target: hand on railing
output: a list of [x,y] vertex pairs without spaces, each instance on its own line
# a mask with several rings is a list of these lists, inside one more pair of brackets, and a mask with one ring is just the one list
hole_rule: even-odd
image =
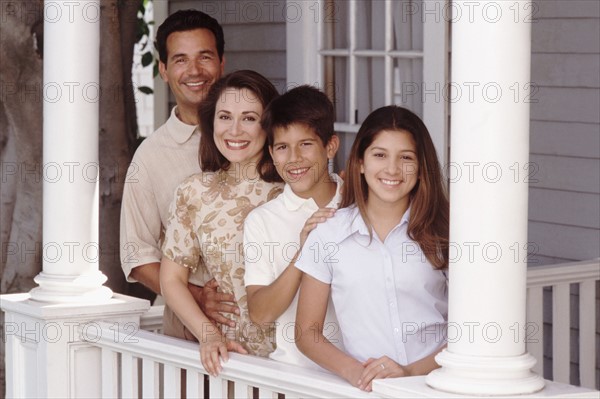
[[377,359],[370,358],[365,362],[363,363],[364,369],[362,374],[358,382],[358,388],[366,391],[371,392],[372,388],[372,380],[375,379],[402,377],[409,375],[406,369],[402,366],[388,357],[384,356]]
[[243,354],[247,354],[248,353],[239,342],[233,341],[228,339],[216,331],[214,334],[209,334],[200,345],[200,352],[202,365],[209,374],[216,377],[222,370],[221,363],[219,357],[223,357],[223,362],[227,362],[229,359],[228,351],[231,351]]

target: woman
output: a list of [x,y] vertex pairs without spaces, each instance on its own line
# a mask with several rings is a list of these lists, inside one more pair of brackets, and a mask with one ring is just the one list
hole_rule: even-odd
[[[308,238],[296,266],[305,273],[302,278],[296,321],[297,347],[308,357],[321,366],[339,375],[355,386],[370,391],[372,379],[426,374],[437,367],[434,357],[445,345],[444,331],[447,318],[447,283],[444,271],[448,263],[449,208],[442,181],[440,168],[431,138],[423,122],[413,113],[401,107],[390,106],[377,109],[367,117],[357,134],[347,165],[347,177],[341,207],[332,218],[317,227]],[[323,322],[330,292],[347,354],[336,348],[323,336]]]
[[[177,188],[171,208],[171,216],[166,229],[160,273],[161,290],[168,306],[183,324],[182,331],[172,334],[186,339],[199,341],[202,363],[210,374],[217,375],[221,369],[219,354],[227,361],[227,350],[264,356],[274,350],[267,330],[250,323],[243,280],[244,270],[242,247],[243,238],[242,231],[244,219],[251,210],[281,193],[281,184],[268,152],[265,133],[259,124],[264,109],[278,92],[267,79],[254,71],[236,71],[222,78],[213,85],[201,107],[200,117],[201,125],[200,163],[203,172],[189,177]],[[216,279],[222,292],[233,294],[242,314],[234,317],[236,328],[224,326],[222,332],[215,327],[197,305],[187,287],[188,282],[193,284],[208,280],[200,276],[205,270]]]

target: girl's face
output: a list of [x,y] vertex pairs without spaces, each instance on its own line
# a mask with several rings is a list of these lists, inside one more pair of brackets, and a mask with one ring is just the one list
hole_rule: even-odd
[[371,144],[365,151],[361,164],[361,172],[364,176],[368,187],[368,206],[400,206],[406,209],[410,201],[410,194],[418,181],[418,164],[416,144],[411,134],[403,130],[384,130],[379,132]]
[[214,123],[214,139],[216,146],[223,156],[233,164],[238,162],[242,167],[252,163],[257,164],[261,158],[266,139],[266,133],[262,130],[260,123],[263,107],[260,101],[253,92],[245,88],[241,89],[228,88],[221,95],[216,105]]

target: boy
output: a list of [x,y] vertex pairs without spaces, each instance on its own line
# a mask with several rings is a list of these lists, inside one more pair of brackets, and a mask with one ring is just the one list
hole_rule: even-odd
[[[310,86],[300,86],[273,100],[264,113],[261,124],[266,133],[270,152],[277,171],[286,184],[283,193],[273,200],[253,210],[248,216],[244,225],[245,279],[249,312],[252,321],[259,324],[275,322],[277,350],[269,355],[272,359],[317,369],[321,369],[297,350],[294,335],[298,288],[303,274],[293,266],[309,232],[318,224],[333,215],[341,200],[340,190],[342,182],[338,175],[328,173],[328,162],[333,159],[339,146],[339,138],[333,133],[334,115],[333,105],[324,93]],[[331,308],[325,320],[324,333],[333,344],[340,343],[341,336]]]

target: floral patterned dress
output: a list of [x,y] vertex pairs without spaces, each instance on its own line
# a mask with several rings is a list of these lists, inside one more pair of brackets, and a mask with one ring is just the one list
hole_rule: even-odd
[[200,286],[205,281],[203,275],[204,267],[198,267],[204,264],[209,274],[216,279],[222,292],[234,294],[240,309],[241,316],[225,314],[237,322],[234,329],[224,326],[224,334],[230,339],[240,342],[251,355],[267,356],[274,348],[274,328],[262,328],[251,322],[248,314],[246,293],[244,284],[243,237],[243,222],[251,210],[274,198],[282,192],[282,183],[268,183],[258,179],[252,180],[241,179],[235,172],[219,171],[202,173],[191,176],[178,186],[171,208],[163,248],[163,255],[181,265],[190,269],[189,281]]

